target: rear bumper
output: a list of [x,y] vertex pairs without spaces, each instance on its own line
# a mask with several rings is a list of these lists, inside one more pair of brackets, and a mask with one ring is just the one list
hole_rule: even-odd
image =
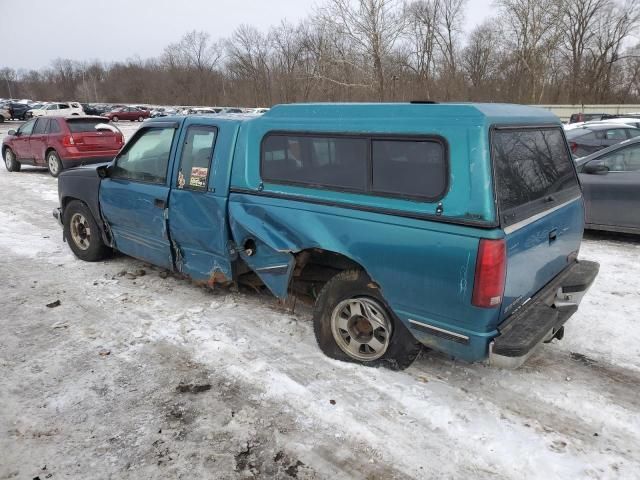
[[593,282],[599,271],[599,264],[595,262],[584,261],[574,263],[557,276],[529,301],[501,324],[498,328],[500,335],[489,344],[489,362],[493,365],[506,368],[516,368],[524,362],[543,341],[553,338],[555,334],[577,310],[582,298]]

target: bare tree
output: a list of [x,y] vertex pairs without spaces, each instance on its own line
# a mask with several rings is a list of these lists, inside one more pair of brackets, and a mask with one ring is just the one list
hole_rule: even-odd
[[437,33],[438,42],[444,62],[447,79],[445,93],[445,99],[449,100],[451,96],[451,90],[457,82],[458,66],[457,67],[459,41],[459,37],[462,31],[464,20],[464,9],[468,0],[439,0],[441,5]]
[[385,59],[391,52],[398,38],[403,31],[405,18],[401,11],[402,5],[399,0],[357,0],[353,2],[349,0],[328,0],[327,6],[320,11],[325,22],[333,23],[341,40],[349,42],[357,51],[361,55],[370,61],[372,65],[372,84],[374,85],[378,100],[383,101],[385,97],[385,70],[384,65]]
[[619,3],[615,5],[598,18],[592,47],[589,51],[589,64],[587,72],[592,96],[599,102],[603,101],[607,94],[613,86],[613,74],[620,61],[625,40],[637,29],[640,18],[640,0],[627,0],[623,3]]
[[480,96],[487,100],[491,98],[485,95],[487,83],[494,78],[497,73],[499,66],[499,58],[501,51],[498,33],[495,28],[495,19],[491,19],[476,27],[471,33],[469,39],[468,44],[462,53],[462,68],[466,75],[472,88],[471,98],[476,99]]
[[435,72],[440,20],[441,0],[420,0],[410,3],[406,11],[407,19],[406,37],[409,51],[407,65],[417,76],[420,83],[420,89],[424,91],[427,99],[432,98],[432,85]]
[[565,55],[569,57],[568,67],[569,71],[570,101],[575,104],[580,100],[584,92],[584,81],[583,72],[586,54],[591,46],[596,33],[596,27],[599,16],[609,9],[613,8],[612,0],[565,0],[562,4],[562,25],[563,45],[565,49]]
[[562,0],[497,0],[496,4],[501,8],[501,21],[503,32],[514,58],[512,77],[513,86],[516,93],[516,101],[530,103],[538,103],[543,96],[546,79],[547,67],[549,63],[550,53],[556,49],[559,43],[560,35],[560,17]]

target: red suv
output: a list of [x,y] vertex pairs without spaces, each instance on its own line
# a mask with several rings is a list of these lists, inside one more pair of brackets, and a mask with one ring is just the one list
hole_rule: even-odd
[[114,122],[121,120],[139,121],[141,122],[150,117],[149,111],[140,108],[134,107],[121,107],[113,110],[102,115],[103,116]]
[[38,166],[47,166],[51,175],[56,178],[63,169],[85,164],[111,161],[124,144],[124,136],[115,126],[109,125],[103,117],[80,116],[71,118],[55,117],[41,117],[27,121],[16,131],[10,129],[2,144],[2,152],[7,170],[11,172],[20,170],[22,164]]

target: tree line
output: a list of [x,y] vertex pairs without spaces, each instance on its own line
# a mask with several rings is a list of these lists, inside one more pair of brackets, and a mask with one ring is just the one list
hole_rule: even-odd
[[278,103],[318,101],[397,101],[420,100],[447,101],[496,101],[520,103],[640,103],[640,44],[634,37],[640,22],[640,0],[494,0],[494,14],[470,32],[463,31],[469,0],[326,0],[298,24],[284,21],[264,32],[249,25],[240,25],[228,39],[215,39],[206,31],[193,31],[167,46],[158,58],[135,58],[108,64],[98,61],[54,60],[47,69],[20,71],[7,67],[0,69],[0,97],[82,101],[185,105],[269,106]]

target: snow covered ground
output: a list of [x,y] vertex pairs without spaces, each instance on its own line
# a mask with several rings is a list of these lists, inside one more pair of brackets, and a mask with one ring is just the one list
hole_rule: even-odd
[[[315,345],[309,311],[299,306],[294,314],[283,311],[270,296],[203,289],[123,255],[98,264],[83,263],[72,256],[50,211],[57,206],[57,184],[45,171],[27,168],[11,175],[0,166],[0,251],[1,300],[0,316],[0,478],[175,478],[424,479],[435,478],[558,479],[640,478],[640,238],[588,234],[580,255],[601,262],[601,273],[578,312],[568,323],[564,340],[545,346],[518,371],[505,371],[451,360],[427,351],[409,369],[400,373],[331,361]],[[123,131],[129,136],[139,125],[122,122]],[[13,126],[4,123],[0,135]],[[45,306],[60,300],[58,307]]]

